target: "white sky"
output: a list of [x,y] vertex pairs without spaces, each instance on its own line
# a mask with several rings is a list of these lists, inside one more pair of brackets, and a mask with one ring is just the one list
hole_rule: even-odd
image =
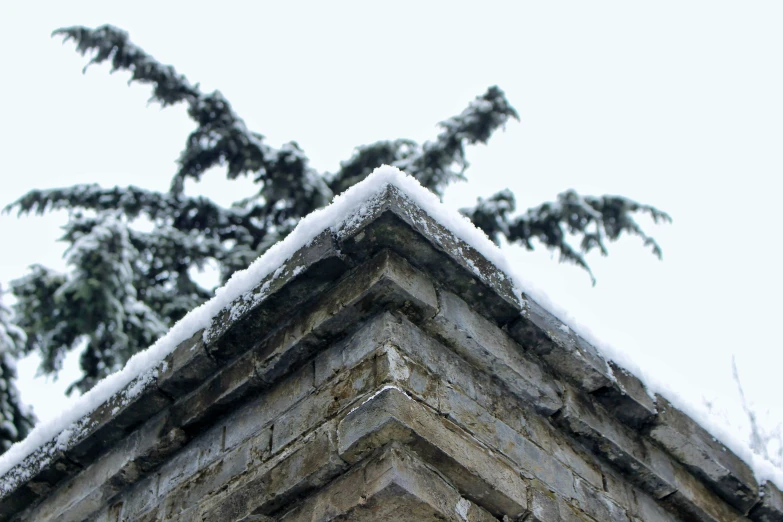
[[[571,187],[585,194],[620,194],[657,206],[673,215],[674,224],[648,228],[665,250],[661,263],[633,238],[612,245],[609,258],[589,257],[599,284],[594,288],[584,271],[557,263],[546,250],[531,254],[510,246],[507,250],[524,274],[576,317],[697,405],[709,400],[738,430],[747,429],[730,372],[734,354],[748,395],[769,430],[783,421],[780,381],[783,349],[778,330],[783,282],[779,268],[779,197],[783,167],[783,4],[776,2],[592,2],[482,3],[482,8],[457,2],[365,2],[257,3],[249,9],[234,3],[133,2],[133,8],[113,3],[3,3],[0,8],[1,97],[5,102],[0,129],[0,153],[3,159],[0,206],[32,189],[92,182],[166,189],[191,126],[182,106],[164,110],[147,104],[149,88],[126,86],[127,74],[108,75],[105,67],[80,74],[86,60],[48,34],[58,26],[112,23],[130,31],[132,40],[206,89],[221,89],[250,128],[265,135],[273,146],[296,139],[319,171],[335,170],[356,145],[401,137],[422,141],[437,135],[436,123],[457,113],[491,84],[499,85],[522,116],[487,145],[470,149],[469,183],[450,188],[445,203],[459,208],[506,187],[513,189],[521,209],[536,205]],[[63,244],[56,243],[63,214],[39,218],[0,217],[0,281],[4,286],[35,262],[62,269]],[[76,355],[59,382],[33,378],[35,360],[20,364],[20,388],[42,419],[66,407],[60,393],[74,378]],[[192,188],[226,204],[246,193],[248,184],[224,182],[218,172]]]

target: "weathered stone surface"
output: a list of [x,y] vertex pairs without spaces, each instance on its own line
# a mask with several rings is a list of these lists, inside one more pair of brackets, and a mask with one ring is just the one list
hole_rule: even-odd
[[631,373],[611,361],[609,365],[616,380],[607,387],[596,390],[593,394],[605,408],[623,422],[636,430],[646,426],[657,413],[655,404],[645,388],[642,382]]
[[307,401],[302,401],[275,420],[272,444],[272,453],[277,452],[292,441],[336,414],[374,386],[375,361],[371,359],[337,376],[331,386],[320,390],[309,397]]
[[545,415],[551,415],[562,406],[561,391],[556,381],[549,376],[538,361],[526,355],[521,348],[503,331],[494,324],[474,312],[463,300],[448,292],[443,291],[438,293],[439,301],[439,310],[437,315],[425,324],[425,328],[462,357],[476,366],[492,368],[494,375],[505,382],[509,388],[522,398],[528,401]]
[[469,500],[462,497],[456,489],[423,463],[418,456],[402,447],[393,444],[363,465],[355,468],[333,482],[303,503],[281,517],[281,522],[327,521],[336,519],[349,521],[390,522],[402,520],[421,521],[488,522],[497,520],[488,512]]
[[514,294],[510,279],[473,248],[460,239],[428,215],[395,187],[389,185],[378,199],[377,204],[369,205],[363,219],[352,222],[349,227],[340,231],[338,235],[339,248],[343,253],[359,259],[364,259],[385,248],[391,249],[410,261],[415,266],[432,277],[450,291],[460,296],[482,315],[497,321],[501,327],[517,318],[522,308]]
[[229,307],[215,317],[206,333],[210,352],[219,360],[229,360],[246,350],[273,329],[293,311],[329,285],[333,284],[349,267],[337,248],[330,231],[326,230],[297,252],[281,267],[258,283],[253,290],[238,299]]
[[165,358],[163,367],[158,378],[158,386],[170,397],[177,399],[185,395],[203,383],[208,377],[216,372],[218,367],[214,360],[208,355],[205,345],[202,340],[203,330],[200,330],[190,338],[177,346],[175,350]]
[[98,459],[83,473],[76,476],[52,494],[29,515],[30,520],[56,519],[63,522],[84,520],[100,509],[103,505],[117,493],[129,485],[138,481],[146,472],[155,467],[169,455],[180,448],[184,442],[184,438],[178,430],[171,430],[166,415],[159,415],[124,439],[109,452]]
[[749,514],[749,518],[755,522],[776,522],[783,521],[783,493],[771,483],[767,482],[761,486],[761,494],[759,502],[752,508]]
[[253,350],[254,363],[260,379],[266,382],[273,382],[300,361],[307,357],[319,346],[323,346],[329,341],[355,329],[365,319],[386,309],[400,310],[410,317],[421,320],[431,317],[437,312],[437,298],[431,282],[404,260],[392,252],[383,251],[348,274],[329,292],[318,299],[313,306],[302,311],[286,326],[279,330]]
[[574,498],[574,474],[564,465],[533,442],[522,436],[500,420],[495,418],[473,401],[452,388],[442,386],[440,397],[440,411],[461,426],[465,427],[478,439],[506,456],[517,465],[523,476],[529,479],[537,478],[548,486],[548,488],[567,498]]
[[265,386],[258,378],[249,356],[245,356],[224,365],[221,371],[208,378],[200,387],[181,399],[172,406],[172,417],[173,423],[190,433],[196,433],[206,424],[216,417],[232,409],[250,394]]
[[748,519],[724,502],[701,482],[685,470],[680,464],[674,465],[675,491],[661,500],[663,504],[682,514],[683,518],[703,522],[748,521]]
[[657,498],[668,495],[676,491],[673,464],[667,455],[631,429],[621,424],[588,400],[581,397],[574,391],[565,394],[566,399],[564,408],[556,415],[557,422],[582,441],[592,450],[628,474],[637,483]]
[[397,388],[385,388],[348,414],[338,426],[339,455],[349,463],[357,462],[379,447],[392,442],[408,444],[426,462],[437,463],[437,468],[461,491],[470,491],[473,496],[473,500],[492,513],[501,513],[515,520],[526,512],[526,495],[527,487],[512,467],[478,447],[460,429],[418,403]]
[[10,470],[6,476],[19,486],[14,490],[5,495],[0,504],[0,520],[5,520],[43,498],[62,481],[77,474],[84,468],[80,465],[72,461],[60,450],[56,449],[56,441],[50,441],[37,451],[22,460],[21,464]]
[[613,381],[611,371],[605,360],[594,347],[572,331],[564,324],[530,298],[521,317],[508,327],[509,334],[526,349],[534,352],[553,367],[555,371],[564,376],[586,391],[591,392],[611,385]]
[[312,434],[291,452],[284,452],[256,469],[252,470],[233,482],[224,493],[205,500],[199,508],[202,520],[238,520],[253,514],[268,515],[277,511],[289,501],[312,490],[323,486],[345,469],[345,462],[337,455],[334,426],[328,424]]
[[745,514],[758,500],[758,485],[749,467],[734,454],[688,416],[674,407],[663,397],[657,395],[657,401],[659,413],[650,432],[650,436],[670,452],[693,473],[705,481],[729,503]]
[[659,411],[637,378],[602,359],[595,349],[532,301],[520,308],[508,279],[486,260],[431,219],[396,189],[390,188],[346,229],[325,232],[223,313],[204,336],[200,332],[179,345],[157,369],[140,378],[74,427],[63,447],[51,441],[25,460],[31,466],[4,477],[0,521],[43,520],[140,521],[403,520],[604,521],[639,522],[748,520],[783,520],[783,495],[771,484],[763,485],[759,499],[747,467],[661,398]]
[[547,428],[547,422],[534,412],[532,408],[526,409],[504,383],[490,374],[492,368],[486,368],[482,371],[457,355],[454,351],[438,342],[414,325],[403,316],[385,313],[368,321],[367,329],[376,332],[375,337],[388,339],[389,343],[400,350],[403,355],[423,366],[440,380],[457,388],[497,417],[502,419],[516,430],[550,450],[548,443],[551,437],[551,428]]

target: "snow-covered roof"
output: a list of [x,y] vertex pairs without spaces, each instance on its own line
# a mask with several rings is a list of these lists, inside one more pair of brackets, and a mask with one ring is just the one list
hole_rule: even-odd
[[[681,400],[675,390],[667,389],[663,376],[650,375],[628,358],[621,348],[608,345],[549,300],[546,294],[517,272],[498,246],[461,214],[444,206],[436,196],[421,186],[415,179],[392,167],[384,166],[334,200],[332,204],[305,217],[285,240],[275,245],[243,271],[237,272],[210,300],[189,313],[152,346],[131,358],[123,369],[103,380],[55,419],[38,425],[24,441],[16,444],[0,457],[0,496],[5,497],[67,450],[79,443],[94,429],[96,412],[104,411],[104,416],[112,416],[131,403],[167,371],[167,358],[177,347],[191,341],[199,331],[204,343],[211,343],[225,332],[225,327],[262,302],[282,275],[295,277],[304,266],[297,265],[295,254],[314,243],[326,230],[336,238],[354,233],[377,208],[380,196],[391,186],[448,232],[491,263],[490,270],[462,253],[462,247],[451,253],[480,280],[507,290],[505,298],[514,302],[520,314],[546,313],[561,335],[575,343],[588,342],[587,350],[575,350],[575,355],[590,357],[593,352],[601,371],[614,380],[613,368],[621,367],[642,380],[652,402],[658,394],[666,398],[669,403],[689,416],[749,465],[758,482],[770,481],[783,487],[783,471],[751,451],[747,443],[716,420]],[[436,236],[443,231],[426,229],[427,234]]]

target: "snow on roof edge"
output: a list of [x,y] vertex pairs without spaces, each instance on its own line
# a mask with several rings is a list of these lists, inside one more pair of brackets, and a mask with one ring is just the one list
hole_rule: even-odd
[[146,374],[156,375],[160,363],[181,343],[202,329],[208,331],[212,318],[238,298],[252,291],[257,283],[274,272],[301,248],[306,246],[319,234],[328,228],[337,233],[349,222],[358,219],[367,212],[367,202],[380,194],[387,185],[395,186],[433,218],[457,237],[475,249],[511,279],[515,295],[521,304],[529,296],[598,349],[601,354],[637,376],[651,393],[658,393],[697,422],[749,465],[760,483],[771,481],[783,490],[783,470],[754,452],[740,436],[727,430],[720,419],[682,399],[677,392],[665,385],[664,381],[644,370],[627,354],[603,341],[587,327],[574,319],[567,311],[553,303],[541,289],[518,273],[500,248],[469,220],[458,212],[446,208],[435,194],[426,189],[414,178],[394,167],[383,165],[364,180],[334,198],[331,204],[304,217],[287,237],[273,246],[244,270],[237,271],[222,288],[217,289],[213,298],[191,311],[149,348],[134,355],[121,370],[103,379],[91,390],[74,401],[72,407],[55,418],[36,426],[24,440],[15,444],[0,457],[0,478],[38,449],[76,426],[79,420],[88,415],[136,378]]

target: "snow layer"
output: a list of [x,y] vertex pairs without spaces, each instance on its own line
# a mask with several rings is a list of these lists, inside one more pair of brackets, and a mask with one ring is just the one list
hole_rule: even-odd
[[[605,358],[612,360],[640,378],[652,394],[659,393],[705,428],[751,467],[760,483],[769,480],[783,489],[783,471],[752,451],[739,434],[728,431],[719,419],[681,399],[675,390],[669,389],[664,379],[649,374],[621,350],[601,341],[585,326],[578,323],[564,310],[552,303],[544,292],[518,274],[498,246],[464,216],[445,207],[435,195],[420,185],[418,181],[394,167],[382,166],[365,179],[334,199],[332,204],[303,218],[290,235],[272,247],[245,270],[236,272],[222,288],[218,289],[212,299],[193,310],[177,323],[167,334],[146,350],[133,356],[122,370],[107,377],[73,404],[72,408],[48,422],[38,425],[25,440],[16,444],[0,457],[0,476],[4,475],[39,448],[50,452],[67,447],[91,427],[83,425],[82,419],[119,392],[135,379],[138,384],[121,393],[120,402],[127,403],[156,376],[164,358],[182,342],[203,328],[207,337],[212,318],[241,297],[244,303],[256,302],[264,296],[263,292],[254,295],[252,291],[259,281],[281,269],[296,251],[307,245],[322,231],[329,228],[336,234],[360,221],[373,208],[373,200],[390,184],[397,187],[430,216],[480,253],[511,279],[517,299],[524,306],[526,294],[555,316],[597,348]],[[14,475],[25,475],[25,469],[16,469]],[[9,485],[2,479],[0,491]]]

